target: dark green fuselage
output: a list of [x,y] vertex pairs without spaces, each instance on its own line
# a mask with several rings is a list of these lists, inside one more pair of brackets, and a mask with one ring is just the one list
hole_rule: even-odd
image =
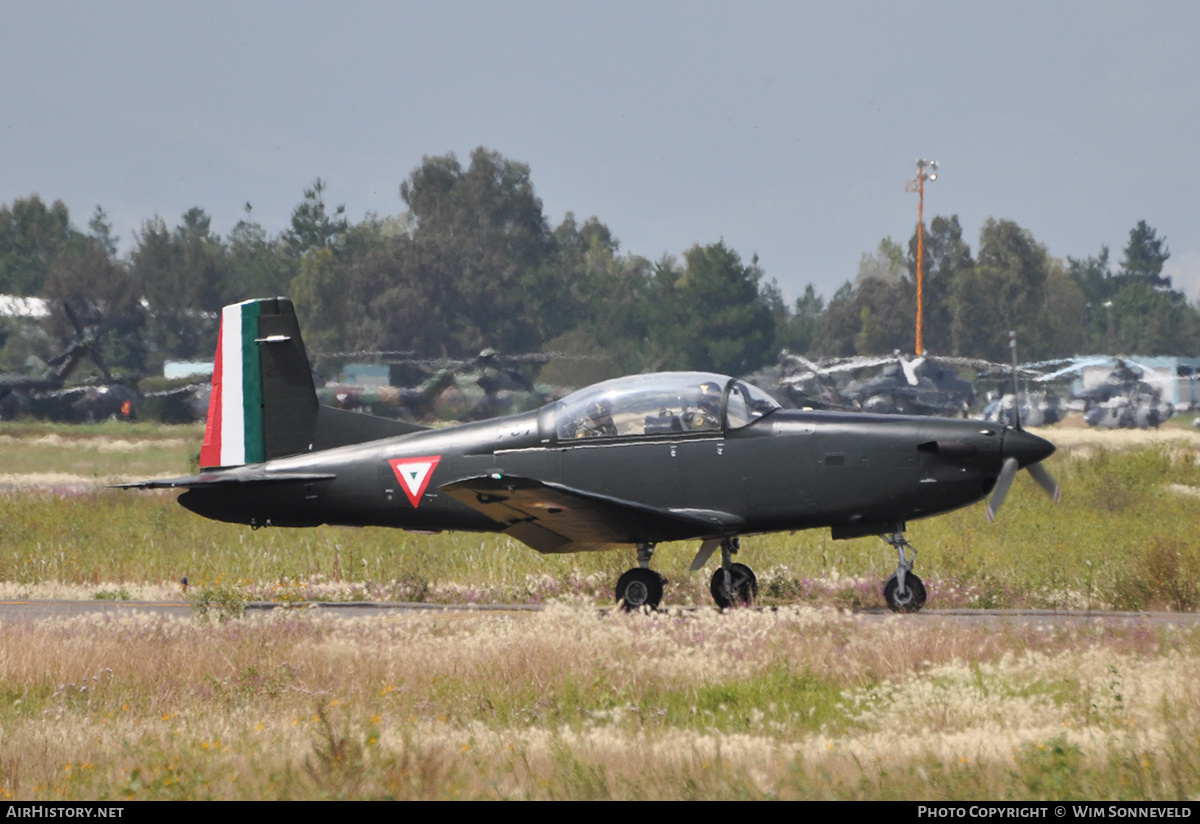
[[[1022,467],[1047,456],[1054,448],[1036,436],[981,421],[779,410],[737,430],[559,441],[555,433],[553,405],[533,412],[440,430],[430,430],[270,461],[263,468],[268,479],[274,473],[333,477],[194,487],[180,496],[179,503],[208,518],[260,526],[369,525],[418,530],[505,531],[506,526],[447,494],[441,487],[468,478],[531,478],[590,495],[669,512],[719,512],[708,526],[696,521],[632,520],[623,542],[636,543],[828,527],[840,538],[900,529],[906,521],[956,509],[983,499],[994,486],[1005,457],[1016,457]],[[416,506],[405,493],[389,460],[437,457]]]

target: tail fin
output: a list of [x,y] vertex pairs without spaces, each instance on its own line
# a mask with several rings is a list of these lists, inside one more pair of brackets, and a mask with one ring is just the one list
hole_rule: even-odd
[[202,468],[227,467],[264,461],[313,449],[318,413],[318,403],[309,364],[292,303],[288,298],[253,299],[224,307],[222,311],[205,435],[199,462]]

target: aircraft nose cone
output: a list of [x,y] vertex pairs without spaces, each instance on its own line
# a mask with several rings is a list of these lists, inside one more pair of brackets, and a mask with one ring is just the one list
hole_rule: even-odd
[[1012,457],[1018,461],[1018,465],[1022,468],[1038,462],[1050,456],[1055,451],[1056,447],[1045,439],[1027,432],[1009,429],[1005,431],[1001,452],[1002,461]]

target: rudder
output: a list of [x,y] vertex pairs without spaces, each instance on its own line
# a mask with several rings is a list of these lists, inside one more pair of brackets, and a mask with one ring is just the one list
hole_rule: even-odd
[[291,300],[283,297],[251,300],[223,307],[221,318],[204,442],[200,455],[200,466],[205,469],[255,463],[311,450],[317,423],[318,403],[309,363]]

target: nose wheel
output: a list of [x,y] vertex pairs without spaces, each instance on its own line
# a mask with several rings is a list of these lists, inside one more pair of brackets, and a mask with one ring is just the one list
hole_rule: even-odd
[[883,593],[888,606],[893,611],[899,613],[916,613],[925,605],[927,594],[923,582],[912,570],[916,550],[904,537],[901,524],[900,529],[881,537],[897,551],[898,563],[896,572],[886,580]]
[[914,613],[920,610],[926,602],[926,590],[922,581],[917,575],[910,572],[905,575],[905,590],[901,592],[898,576],[894,575],[887,579],[884,589],[884,596],[889,608],[893,611],[899,613]]

